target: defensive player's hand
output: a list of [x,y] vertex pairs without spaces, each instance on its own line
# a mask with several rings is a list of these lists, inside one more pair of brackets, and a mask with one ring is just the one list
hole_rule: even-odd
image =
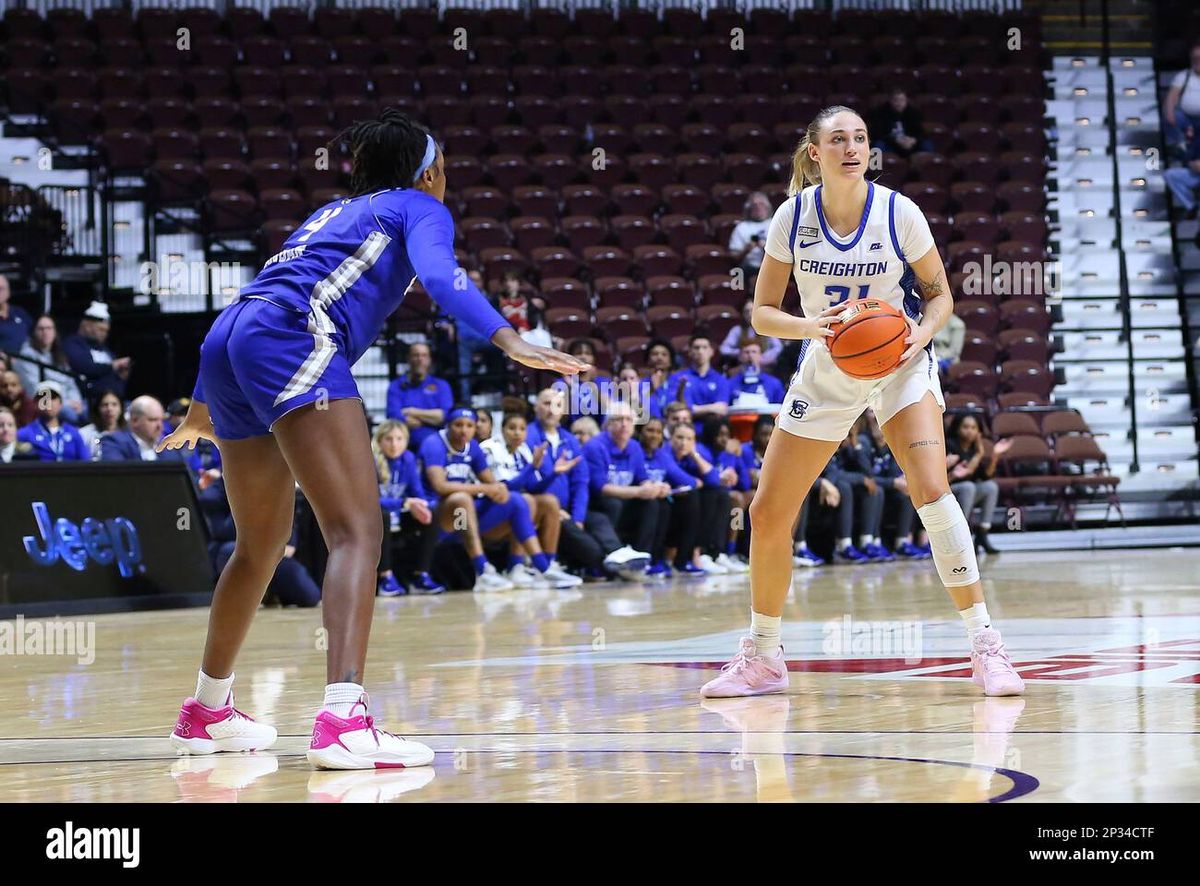
[[216,443],[207,405],[197,400],[192,400],[183,422],[170,434],[160,440],[155,451],[160,453],[166,450],[177,450],[185,447],[194,448],[202,438]]
[[531,368],[552,371],[569,376],[578,374],[588,370],[592,366],[585,361],[555,349],[532,345],[524,340],[511,327],[506,330],[500,330],[494,338],[495,343],[514,361]]

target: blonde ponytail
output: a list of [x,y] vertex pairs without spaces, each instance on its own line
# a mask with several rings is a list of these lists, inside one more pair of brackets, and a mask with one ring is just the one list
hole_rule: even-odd
[[847,106],[827,106],[815,116],[808,126],[792,158],[792,176],[787,191],[789,197],[793,196],[811,184],[821,184],[821,177],[819,164],[809,156],[808,146],[818,143],[821,128],[828,119],[839,113],[846,112],[859,116],[856,111]]

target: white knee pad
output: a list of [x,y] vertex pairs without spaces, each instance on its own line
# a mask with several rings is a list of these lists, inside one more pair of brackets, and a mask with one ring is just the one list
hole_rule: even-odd
[[924,505],[917,510],[927,532],[936,568],[945,587],[955,587],[969,585],[980,579],[974,543],[968,522],[957,499],[949,492],[935,501]]

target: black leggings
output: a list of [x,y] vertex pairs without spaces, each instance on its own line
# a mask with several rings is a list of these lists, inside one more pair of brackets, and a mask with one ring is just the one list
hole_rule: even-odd
[[438,534],[436,517],[429,525],[423,525],[409,513],[403,513],[401,517],[400,530],[396,532],[390,530],[390,513],[383,509],[384,531],[378,572],[395,572],[398,566],[407,573],[430,572],[433,552],[438,540]]

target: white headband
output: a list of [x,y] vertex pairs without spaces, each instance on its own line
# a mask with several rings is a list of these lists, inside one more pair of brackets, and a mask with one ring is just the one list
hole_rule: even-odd
[[413,178],[414,183],[420,178],[424,171],[430,167],[434,161],[436,154],[436,144],[432,136],[427,134],[427,146],[424,155],[416,173]]

